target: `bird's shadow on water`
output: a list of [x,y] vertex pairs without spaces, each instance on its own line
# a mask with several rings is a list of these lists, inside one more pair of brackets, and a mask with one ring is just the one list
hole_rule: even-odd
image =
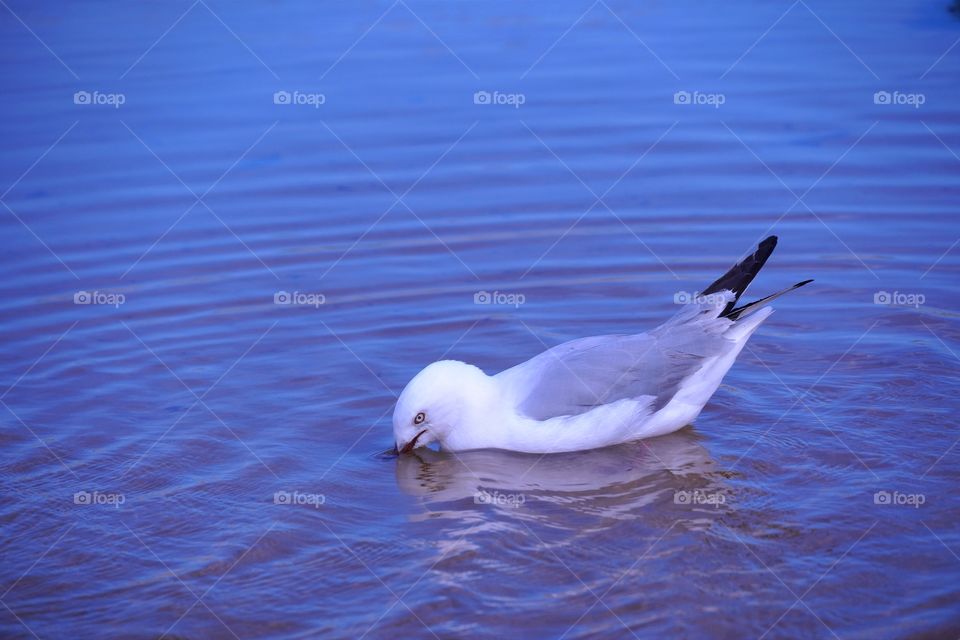
[[702,443],[703,439],[691,427],[672,434],[601,449],[561,454],[535,455],[496,450],[483,450],[454,453],[422,449],[395,458],[395,470],[398,487],[405,494],[416,497],[430,511],[475,513],[477,509],[493,507],[506,513],[518,513],[517,507],[537,504],[591,515],[625,518],[650,505],[663,505],[665,509],[691,509],[699,499],[702,506],[714,507],[709,500],[726,502],[729,489],[723,481],[730,475],[722,470]]

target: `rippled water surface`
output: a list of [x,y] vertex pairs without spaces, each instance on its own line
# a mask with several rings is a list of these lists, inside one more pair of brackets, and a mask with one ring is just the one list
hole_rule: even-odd
[[[1,258],[0,427],[0,637],[291,638],[957,637],[960,633],[957,412],[960,128],[960,22],[942,2],[425,2],[246,2],[32,3],[9,0],[0,7]],[[495,372],[569,338],[647,329],[676,311],[675,300],[702,288],[768,232],[781,244],[751,292],[761,295],[808,277],[817,282],[779,302],[694,426],[665,437],[603,450],[538,458],[493,451],[388,457],[394,397],[424,364],[450,356]],[[478,292],[498,293],[493,304],[475,304]]]

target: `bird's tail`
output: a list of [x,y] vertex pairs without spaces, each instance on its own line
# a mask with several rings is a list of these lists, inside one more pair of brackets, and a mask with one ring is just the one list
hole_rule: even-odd
[[776,236],[770,236],[760,242],[755,252],[736,264],[701,293],[705,295],[727,290],[733,292],[734,296],[726,305],[719,315],[732,320],[737,320],[753,313],[775,299],[812,281],[808,279],[783,290],[747,304],[737,307],[736,303],[764,265],[776,246],[778,240]]

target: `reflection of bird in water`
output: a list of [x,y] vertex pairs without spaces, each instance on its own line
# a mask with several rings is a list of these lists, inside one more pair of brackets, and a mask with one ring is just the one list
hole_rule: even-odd
[[610,517],[627,517],[634,510],[657,501],[665,501],[689,511],[691,504],[684,504],[684,492],[692,496],[695,490],[707,495],[722,492],[722,474],[694,431],[685,430],[657,438],[595,450],[540,456],[496,450],[481,450],[456,453],[438,452],[425,448],[396,458],[396,475],[399,487],[404,493],[420,497],[426,507],[443,505],[443,511],[475,512],[479,504],[506,508],[530,505],[531,501],[541,501],[570,507],[577,511]]
[[[423,529],[426,542],[414,551],[429,569],[430,580],[443,592],[463,594],[476,571],[503,576],[524,585],[523,576],[529,571],[556,571],[558,583],[563,585],[570,567],[579,574],[587,562],[591,568],[606,567],[602,584],[586,587],[577,579],[566,585],[567,593],[576,594],[582,588],[602,591],[609,586],[611,572],[644,571],[647,565],[629,566],[649,553],[648,558],[672,547],[660,539],[686,531],[712,530],[734,500],[724,482],[729,473],[722,471],[691,428],[663,436],[596,450],[545,455],[521,454],[499,450],[482,450],[453,453],[422,448],[394,459],[397,482],[402,492],[415,497],[424,510],[410,514],[411,527]],[[723,506],[693,504],[695,494],[725,497]],[[512,586],[504,585],[504,593],[511,593]],[[626,563],[614,558],[633,558]],[[621,581],[629,585],[630,576]]]

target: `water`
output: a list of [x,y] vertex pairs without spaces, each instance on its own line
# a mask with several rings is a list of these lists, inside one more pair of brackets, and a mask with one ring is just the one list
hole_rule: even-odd
[[[17,0],[1,11],[2,257],[2,543],[0,634],[4,637],[244,638],[367,637],[956,637],[960,632],[960,539],[957,498],[958,206],[960,24],[941,2],[553,3],[548,10],[533,3],[28,3]],[[497,452],[386,458],[394,396],[421,366],[451,356],[496,372],[567,338],[648,328],[675,312],[674,296],[703,287],[768,232],[782,242],[752,291],[759,295],[812,276],[815,284],[782,300],[694,426],[648,442],[541,459]],[[522,304],[474,305],[480,291],[523,295]],[[300,305],[273,304],[277,292],[298,293]],[[900,304],[874,304],[879,292],[897,293]],[[82,290],[106,304],[73,304]]]

